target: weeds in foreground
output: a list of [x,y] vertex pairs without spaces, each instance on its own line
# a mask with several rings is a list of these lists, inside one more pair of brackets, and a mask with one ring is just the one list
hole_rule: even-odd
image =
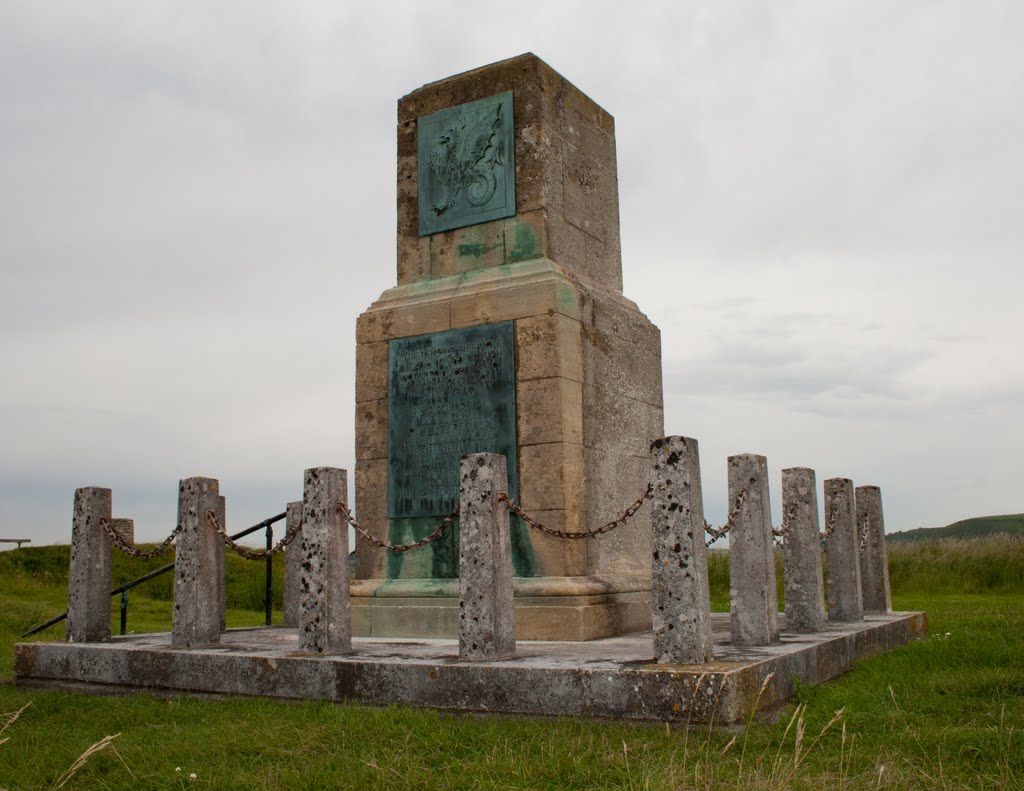
[[[63,788],[87,762],[90,757],[110,746],[113,740],[122,734],[117,734],[106,736],[86,749],[60,776],[51,787],[52,791]],[[17,710],[6,714],[0,714],[0,719],[5,720],[0,728],[0,746],[9,741],[11,737],[3,737],[4,733],[15,723],[26,709],[33,704],[30,701]],[[130,772],[126,763],[125,768]]]

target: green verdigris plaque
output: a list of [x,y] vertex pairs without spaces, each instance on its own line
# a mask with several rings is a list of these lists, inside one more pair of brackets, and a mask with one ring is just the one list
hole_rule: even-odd
[[[429,533],[459,503],[459,459],[464,454],[486,452],[506,455],[510,496],[518,497],[515,381],[514,330],[512,321],[391,340],[389,346],[388,421],[388,483],[389,535],[392,543],[404,543]],[[430,545],[430,568],[422,568],[416,576],[457,577],[457,530],[450,530],[443,540]],[[529,576],[536,572],[523,525],[512,525],[513,562],[518,576]],[[403,562],[422,563],[427,550],[418,550],[416,559],[388,553],[388,576],[398,576]]]
[[418,119],[418,208],[420,236],[515,215],[515,185],[513,95],[511,91],[443,110]]
[[516,444],[514,339],[512,321],[391,340],[389,352],[388,450],[389,468],[389,517],[444,517],[459,503],[459,457],[467,453],[490,452],[506,455],[511,489],[516,489]]

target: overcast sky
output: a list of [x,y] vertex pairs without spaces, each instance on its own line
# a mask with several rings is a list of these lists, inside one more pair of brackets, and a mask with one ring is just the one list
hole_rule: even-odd
[[1024,512],[1021,342],[1024,337],[1024,2],[987,0],[880,2],[419,2],[56,2],[5,0],[0,12],[0,536],[30,536],[37,544],[69,540],[73,489],[92,484],[113,488],[115,516],[134,517],[139,539],[161,539],[174,525],[178,479],[200,474],[220,479],[231,529],[246,527],[301,497],[302,469],[322,464],[353,468],[355,317],[395,282],[395,119],[397,98],[429,81],[531,50],[616,118],[625,292],[662,330],[667,431],[700,440],[706,508],[712,522],[725,518],[726,456],[751,451],[769,457],[775,518],[779,518],[779,469],[794,465],[881,486],[889,532],[977,515]]

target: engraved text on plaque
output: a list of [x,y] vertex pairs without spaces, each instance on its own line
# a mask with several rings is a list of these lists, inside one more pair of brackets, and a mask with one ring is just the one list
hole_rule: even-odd
[[446,516],[459,501],[459,459],[462,454],[485,452],[501,453],[507,457],[510,493],[514,498],[517,490],[514,337],[512,321],[392,340],[389,348],[388,455],[388,490],[389,518]]

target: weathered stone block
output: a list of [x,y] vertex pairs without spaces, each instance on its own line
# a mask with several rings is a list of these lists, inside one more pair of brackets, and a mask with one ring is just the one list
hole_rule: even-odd
[[466,272],[500,266],[506,262],[505,226],[506,220],[500,219],[473,226],[436,233],[429,237],[430,277],[437,278],[462,274]]
[[784,566],[786,631],[796,633],[814,633],[826,628],[822,566],[815,471],[807,468],[790,468],[782,470],[783,513],[787,532],[784,538]]
[[348,563],[348,528],[338,507],[346,500],[347,484],[345,471],[337,468],[322,467],[306,469],[304,480],[301,555],[301,595],[299,613],[299,650],[306,653],[337,654],[349,651],[351,647],[350,601]]
[[736,511],[729,535],[731,621],[732,641],[734,645],[768,645],[779,640],[778,607],[766,457],[754,454],[742,454],[728,458],[728,503]]
[[214,479],[196,477],[183,480],[179,483],[178,522],[180,530],[176,539],[174,606],[172,621],[172,646],[183,648],[215,644],[219,643],[224,607],[224,544],[218,529],[218,519],[222,519],[222,499],[219,494],[219,483]]
[[294,627],[299,626],[299,613],[301,597],[301,554],[301,536],[303,505],[302,501],[287,503],[286,532],[296,531],[296,535],[285,549],[285,567],[283,589],[283,622],[285,626]]
[[860,568],[864,611],[872,613],[889,613],[892,609],[880,488],[876,486],[862,486],[855,489],[856,522],[858,526],[858,532],[862,535],[863,551],[860,558]]
[[499,492],[507,492],[508,485],[505,457],[495,454],[475,454],[462,457],[460,464],[460,582],[459,659],[491,659],[511,657],[515,654],[515,623],[513,603],[512,568],[508,509],[498,499]]
[[355,399],[357,404],[378,399],[387,392],[389,348],[387,341],[380,341],[372,343],[358,343],[356,347],[356,372]]
[[[225,561],[227,548],[222,536],[217,536],[216,540],[217,544],[216,549],[215,569],[219,569],[220,573],[214,574],[217,585],[216,600],[219,606],[219,628],[222,633],[226,628],[226,596]],[[226,507],[226,499],[223,495],[217,497],[216,524],[223,526],[227,532]]]
[[708,662],[712,656],[711,619],[706,550],[704,539],[704,518],[698,448],[696,439],[674,436],[656,440],[650,446],[653,492],[652,525],[652,620],[656,661],[660,663],[689,664]]
[[583,443],[582,387],[579,382],[561,378],[518,381],[516,394],[518,421],[519,446],[557,441],[579,444]]
[[570,504],[579,502],[583,492],[583,447],[569,443],[556,442],[524,446],[520,446],[520,497],[522,507],[528,511],[565,509]]
[[583,381],[582,339],[580,322],[559,313],[517,319],[516,328],[517,381],[522,382],[530,380],[559,377],[578,382]]
[[102,523],[111,521],[112,495],[110,488],[87,487],[75,490],[68,591],[67,640],[73,642],[107,641],[111,634],[111,603],[110,591],[112,587],[111,554],[112,542]]
[[535,211],[527,214],[521,213],[517,216],[504,220],[504,264],[510,264],[542,257],[549,248],[547,240],[547,227],[543,211]]
[[831,531],[826,540],[825,547],[828,589],[828,616],[830,621],[845,622],[862,620],[864,614],[861,585],[858,540],[854,515],[854,493],[852,480],[843,478],[825,480],[824,489],[825,496],[824,509],[827,531]]
[[356,404],[356,429],[355,438],[357,459],[386,459],[388,454],[388,401],[385,397],[374,400],[368,400]]
[[411,304],[402,309],[386,309],[364,312],[357,320],[357,339],[361,344],[446,330],[451,327],[448,301],[437,301],[422,301]]

